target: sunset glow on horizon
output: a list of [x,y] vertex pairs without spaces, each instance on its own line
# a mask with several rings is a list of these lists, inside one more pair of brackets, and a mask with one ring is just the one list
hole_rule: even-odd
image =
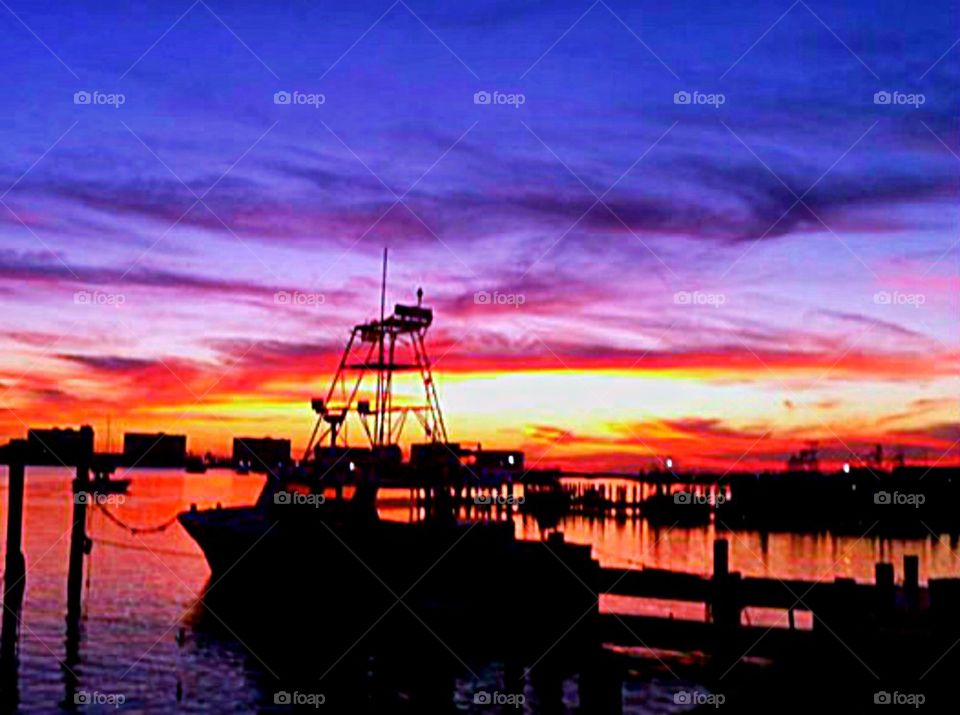
[[[670,455],[683,469],[777,469],[791,453],[817,441],[826,462],[856,461],[881,444],[888,455],[927,465],[960,463],[960,284],[957,243],[959,50],[944,55],[956,32],[933,7],[858,3],[821,9],[830,31],[801,4],[779,25],[782,8],[759,2],[715,9],[684,1],[660,7],[648,28],[641,8],[532,3],[511,9],[483,1],[455,13],[443,3],[356,4],[328,23],[312,5],[290,8],[307,37],[249,7],[217,8],[230,32],[200,3],[185,14],[152,1],[135,17],[120,3],[106,2],[102,28],[71,2],[54,15],[30,10],[29,25],[59,53],[54,57],[7,13],[3,59],[12,70],[0,93],[11,112],[0,127],[0,268],[5,321],[0,338],[0,437],[23,437],[28,427],[93,425],[99,449],[119,450],[124,430],[188,434],[190,452],[228,454],[233,436],[285,436],[302,450],[313,426],[310,398],[324,393],[353,325],[378,316],[381,250],[390,248],[387,305],[415,302],[418,286],[436,317],[428,340],[451,441],[527,450],[527,466],[635,471]],[[891,62],[883,27],[902,27],[898,63]],[[692,35],[712,38],[690,52]]]

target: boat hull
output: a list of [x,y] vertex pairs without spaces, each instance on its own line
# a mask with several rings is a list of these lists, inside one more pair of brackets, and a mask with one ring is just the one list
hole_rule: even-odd
[[[598,612],[597,584],[599,568],[587,547],[572,545],[555,538],[548,542],[517,541],[510,522],[399,523],[383,521],[359,522],[260,506],[181,513],[179,522],[201,547],[212,572],[203,600],[218,615],[225,609],[235,610],[246,625],[262,625],[283,639],[331,639],[335,630],[347,642],[372,630],[372,625],[404,619],[426,627],[446,643],[469,638],[472,649],[483,643],[494,645],[509,639],[512,651],[546,652],[563,636],[564,648],[577,646],[581,632],[585,638]],[[270,619],[258,624],[248,604],[281,604],[283,613],[292,615],[296,627]]]

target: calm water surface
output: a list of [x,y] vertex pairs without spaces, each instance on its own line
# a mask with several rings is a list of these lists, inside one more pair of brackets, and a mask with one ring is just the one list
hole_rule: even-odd
[[[192,628],[191,613],[210,574],[198,548],[177,523],[160,534],[131,535],[95,509],[90,514],[90,534],[95,545],[87,563],[80,664],[71,669],[77,674],[79,691],[124,695],[124,711],[167,712],[257,712],[272,704],[272,691],[263,692],[265,666],[233,637],[214,635]],[[65,469],[30,468],[27,475],[24,545],[28,571],[21,640],[20,693],[23,712],[48,712],[73,708],[68,675],[61,663],[65,655],[66,571],[72,503],[70,484],[73,474]],[[842,575],[872,581],[874,561],[891,560],[899,567],[903,553],[919,554],[922,578],[960,575],[960,557],[947,539],[891,540],[848,536],[740,533],[727,535],[731,542],[731,568],[749,575],[829,579]],[[595,556],[609,566],[648,566],[705,574],[711,570],[714,527],[655,529],[640,520],[613,521],[572,518],[561,526],[570,541],[593,544]],[[263,479],[216,470],[200,476],[156,470],[135,470],[129,495],[109,508],[127,524],[149,526],[164,523],[194,502],[201,507],[250,504],[257,496]],[[674,712],[670,687],[648,682],[627,687],[628,713]],[[604,608],[640,612],[653,611],[693,617],[676,604],[642,604],[620,599],[604,602]],[[514,516],[519,536],[540,538],[536,522]],[[465,694],[478,684],[464,682],[456,701],[464,712],[473,707]],[[390,518],[406,518],[410,511],[396,506],[382,510]],[[2,471],[0,511],[6,512],[6,474]]]

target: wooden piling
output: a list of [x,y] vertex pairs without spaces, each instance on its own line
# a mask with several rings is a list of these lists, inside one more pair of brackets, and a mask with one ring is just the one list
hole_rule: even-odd
[[716,539],[713,544],[714,576],[714,580],[718,580],[726,577],[729,573],[729,542],[725,539]]
[[895,585],[893,564],[882,562],[875,563],[875,580],[877,605],[878,611],[886,615],[891,614],[894,608],[895,602]]
[[20,616],[25,588],[26,569],[24,556],[22,552],[22,527],[26,449],[23,440],[13,440],[9,447],[7,535],[3,591],[3,604],[2,633],[0,637],[0,705],[4,712],[15,712],[19,703],[18,656]]
[[74,493],[73,522],[71,532],[67,586],[67,617],[68,627],[78,627],[80,618],[83,581],[83,558],[88,546],[88,540],[86,532],[87,502],[94,497],[89,490],[89,465],[79,463],[76,469],[76,479]]
[[2,658],[15,657],[19,629],[19,614],[21,609],[26,577],[25,560],[22,550],[22,531],[25,467],[25,445],[11,442],[11,457],[8,469],[8,497],[7,530],[3,596],[4,614],[2,626]]
[[904,592],[912,608],[914,608],[918,605],[919,589],[919,557],[916,555],[904,555],[903,560],[903,568],[904,570],[903,583]]
[[714,567],[710,608],[712,620],[715,624],[734,627],[740,625],[740,609],[738,589],[740,581],[739,574],[731,574],[729,570],[729,542],[725,539],[715,539],[714,544]]

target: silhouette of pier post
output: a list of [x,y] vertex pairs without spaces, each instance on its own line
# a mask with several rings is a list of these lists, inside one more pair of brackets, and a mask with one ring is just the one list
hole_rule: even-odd
[[919,606],[919,557],[916,555],[904,555],[903,560],[903,590],[911,610],[916,610]]
[[882,618],[890,618],[894,612],[896,595],[894,567],[892,563],[882,562],[876,562],[875,567],[876,607]]
[[9,450],[7,535],[5,559],[3,602],[4,606],[2,655],[6,656],[10,652],[9,648],[15,647],[19,623],[18,615],[21,607],[25,584],[25,560],[22,550],[22,529],[25,471],[25,445],[20,441],[11,441]]
[[89,466],[86,461],[81,461],[76,468],[76,480],[74,486],[74,499],[67,582],[67,614],[68,636],[74,630],[78,631],[82,604],[83,568],[83,558],[89,547],[89,541],[86,532],[87,504],[92,497],[90,490]]
[[714,569],[712,586],[713,590],[713,595],[710,605],[711,618],[715,624],[728,626],[738,626],[740,622],[740,605],[737,590],[740,574],[729,572],[729,542],[725,539],[716,539],[713,544]]
[[83,573],[83,559],[85,554],[89,553],[90,543],[86,531],[87,508],[88,502],[95,496],[90,492],[89,459],[81,458],[76,465],[76,479],[73,486],[73,520],[71,529],[70,550],[68,559],[65,658],[62,664],[65,693],[64,702],[73,703],[79,681],[75,668],[80,662],[80,655]]
[[15,709],[19,701],[18,686],[18,655],[20,616],[25,588],[26,569],[24,556],[22,552],[22,530],[26,445],[23,440],[12,440],[7,448],[8,474],[7,535],[3,587],[3,603],[2,636],[0,640],[0,706],[5,713]]

